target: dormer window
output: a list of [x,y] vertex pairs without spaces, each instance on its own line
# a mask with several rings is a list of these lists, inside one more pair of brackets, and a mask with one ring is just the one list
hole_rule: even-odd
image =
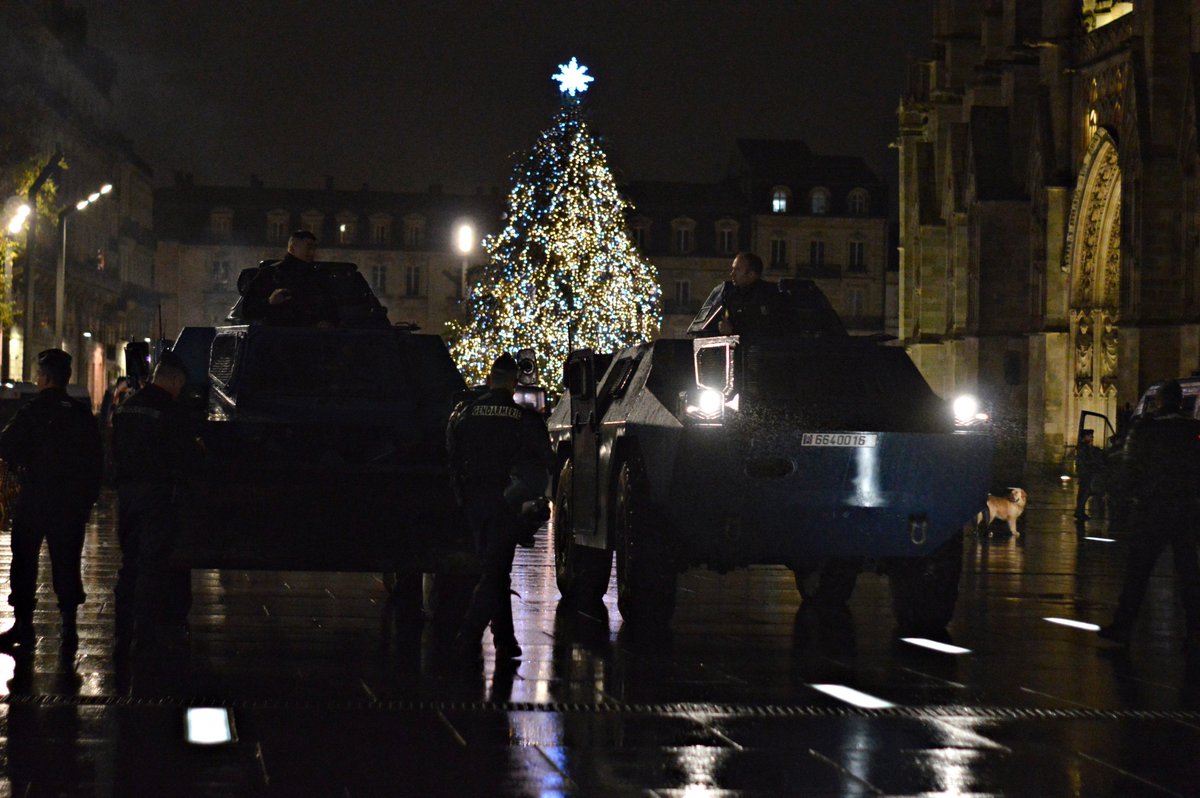
[[815,215],[825,215],[829,213],[830,207],[830,195],[828,190],[824,188],[816,188],[811,192],[810,199],[810,203],[811,213]]
[[864,188],[855,188],[848,194],[847,201],[847,206],[850,214],[854,216],[864,216],[868,214],[869,210],[869,194]]
[[267,239],[270,244],[282,244],[287,241],[289,234],[289,227],[290,215],[288,211],[283,209],[275,209],[267,213]]
[[425,238],[425,217],[418,214],[412,214],[405,217],[404,222],[404,238],[405,246],[409,249],[419,249],[423,246]]
[[357,216],[350,212],[343,212],[338,214],[336,218],[338,231],[338,243],[342,245],[347,245],[354,244],[356,240],[357,228]]
[[320,241],[322,234],[324,216],[320,211],[310,210],[301,215],[301,228],[314,234]]
[[790,207],[791,193],[789,189],[784,186],[776,186],[772,191],[772,213],[787,213]]
[[232,227],[233,213],[232,209],[223,207],[213,209],[210,214],[210,231],[212,236],[219,240],[226,240],[230,238],[232,234]]
[[689,218],[680,218],[672,221],[672,247],[673,253],[682,255],[691,253],[694,248],[695,221]]
[[727,218],[719,220],[716,224],[716,237],[717,251],[722,254],[732,254],[737,250],[738,230],[739,226],[737,222]]
[[375,214],[370,217],[371,237],[371,242],[376,245],[388,245],[391,241],[391,232],[392,216],[385,214]]
[[632,220],[630,228],[630,234],[635,247],[640,251],[644,252],[649,242],[649,229],[652,221],[648,218],[643,216],[639,216]]

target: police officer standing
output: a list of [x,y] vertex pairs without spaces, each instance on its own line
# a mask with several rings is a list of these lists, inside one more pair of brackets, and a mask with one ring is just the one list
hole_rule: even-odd
[[40,352],[35,379],[39,394],[19,410],[0,435],[0,458],[19,475],[20,491],[13,514],[9,604],[14,608],[15,624],[0,636],[0,649],[30,648],[34,639],[32,620],[36,599],[38,560],[43,538],[48,542],[54,587],[62,620],[63,647],[72,650],[77,643],[77,607],[86,600],[80,572],[86,522],[100,489],[103,460],[99,429],[88,405],[70,398],[65,390],[71,374],[71,356],[58,348]]
[[1078,439],[1075,459],[1076,463],[1077,487],[1075,518],[1079,523],[1091,519],[1086,513],[1087,501],[1094,495],[1098,497],[1097,501],[1101,501],[1100,494],[1095,490],[1098,479],[1102,478],[1105,465],[1104,453],[1093,444],[1094,432],[1090,429],[1084,429]]
[[497,358],[488,375],[488,392],[457,407],[447,428],[447,444],[460,504],[472,528],[476,549],[482,561],[482,572],[454,645],[456,653],[465,658],[478,659],[484,629],[490,624],[498,660],[518,659],[522,653],[514,632],[510,595],[510,574],[518,533],[518,510],[520,498],[506,499],[522,492],[509,490],[515,473],[528,482],[530,472],[537,470],[547,483],[552,457],[545,423],[535,411],[517,406],[513,398],[519,372],[515,359],[507,353]]
[[1128,644],[1152,571],[1164,547],[1169,544],[1172,548],[1179,595],[1185,611],[1188,645],[1200,654],[1200,563],[1197,558],[1197,533],[1200,523],[1197,519],[1200,503],[1196,488],[1200,483],[1200,422],[1182,413],[1182,392],[1179,382],[1172,380],[1160,392],[1161,406],[1153,416],[1144,419],[1133,428],[1126,443],[1136,534],[1131,543],[1122,593],[1112,623],[1097,632],[1103,638],[1122,645]]
[[317,248],[317,238],[311,231],[297,230],[290,235],[286,255],[278,262],[262,267],[246,288],[243,306],[243,314],[247,320],[260,320],[269,325],[333,327],[338,323],[337,306],[324,275],[314,265]]
[[756,253],[740,252],[734,257],[730,267],[730,279],[713,290],[701,311],[689,328],[689,334],[704,337],[718,335],[778,335],[783,333],[785,324],[783,310],[785,298],[781,292],[779,284],[762,279],[763,261]]
[[115,591],[118,645],[124,647],[136,639],[139,648],[184,642],[187,634],[187,616],[191,604],[190,569],[170,566],[169,560],[177,537],[178,519],[175,492],[177,484],[201,451],[190,431],[188,421],[177,400],[188,379],[181,360],[169,350],[161,355],[150,383],[121,405],[114,415],[113,438],[116,483],[119,500],[118,534],[122,552],[122,562]]

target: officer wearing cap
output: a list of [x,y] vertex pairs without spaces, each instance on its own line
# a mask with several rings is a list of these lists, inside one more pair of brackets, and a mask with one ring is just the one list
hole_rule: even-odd
[[456,653],[467,658],[478,658],[484,629],[490,624],[498,660],[518,659],[522,653],[514,632],[510,595],[510,574],[518,533],[518,509],[521,498],[510,490],[511,500],[505,496],[515,477],[528,482],[530,470],[536,469],[548,476],[553,458],[544,421],[535,411],[518,406],[513,399],[519,371],[514,358],[505,352],[491,366],[486,393],[457,406],[447,428],[447,445],[459,501],[471,526],[482,565],[481,575],[455,642]]
[[118,535],[122,553],[122,562],[115,591],[118,646],[125,647],[136,639],[139,647],[167,646],[187,640],[187,616],[191,603],[190,569],[170,566],[170,557],[177,537],[178,519],[175,495],[177,484],[199,457],[199,446],[189,429],[189,422],[177,401],[188,379],[181,359],[169,350],[162,353],[150,383],[124,402],[114,415],[113,434],[115,477],[119,500]]
[[99,430],[89,406],[68,396],[66,389],[71,373],[71,356],[60,349],[48,349],[38,355],[35,383],[40,393],[20,409],[0,434],[0,457],[18,476],[21,488],[13,513],[9,603],[14,609],[15,624],[0,636],[0,649],[30,648],[35,637],[32,622],[36,599],[38,559],[43,539],[48,542],[54,586],[62,621],[63,649],[72,650],[78,641],[76,625],[77,607],[86,600],[80,572],[85,526],[100,489],[103,459]]

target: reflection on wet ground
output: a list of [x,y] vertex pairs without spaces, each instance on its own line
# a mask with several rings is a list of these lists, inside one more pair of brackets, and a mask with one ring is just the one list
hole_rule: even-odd
[[[622,625],[611,589],[604,604],[582,613],[560,610],[544,534],[537,549],[517,551],[515,617],[524,660],[497,667],[488,642],[482,666],[462,666],[448,655],[444,625],[415,622],[391,609],[378,574],[196,572],[191,650],[159,660],[114,660],[112,588],[118,558],[111,509],[99,511],[89,532],[86,567],[89,599],[80,616],[81,645],[74,657],[61,658],[53,597],[43,592],[33,658],[0,657],[5,765],[9,794],[218,795],[629,795],[1196,794],[1200,780],[1200,682],[1182,650],[1182,619],[1173,602],[1169,561],[1161,562],[1131,651],[1115,654],[1088,631],[1043,619],[1106,623],[1115,603],[1126,550],[1123,531],[1094,520],[1081,533],[1072,525],[1072,488],[1031,479],[1027,526],[1022,537],[969,538],[959,610],[939,651],[895,638],[885,578],[864,575],[847,612],[819,614],[802,611],[790,571],[765,567],[723,575],[695,570],[681,580],[678,612],[669,633],[636,634]],[[211,717],[229,720],[229,744],[189,744],[187,708],[225,708]],[[847,703],[862,696],[883,702],[874,710]]]

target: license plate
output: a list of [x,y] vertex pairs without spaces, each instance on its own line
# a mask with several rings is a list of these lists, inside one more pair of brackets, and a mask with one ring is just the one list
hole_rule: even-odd
[[828,433],[803,433],[801,443],[804,446],[833,447],[876,447],[878,434],[874,433],[840,432],[830,432]]

